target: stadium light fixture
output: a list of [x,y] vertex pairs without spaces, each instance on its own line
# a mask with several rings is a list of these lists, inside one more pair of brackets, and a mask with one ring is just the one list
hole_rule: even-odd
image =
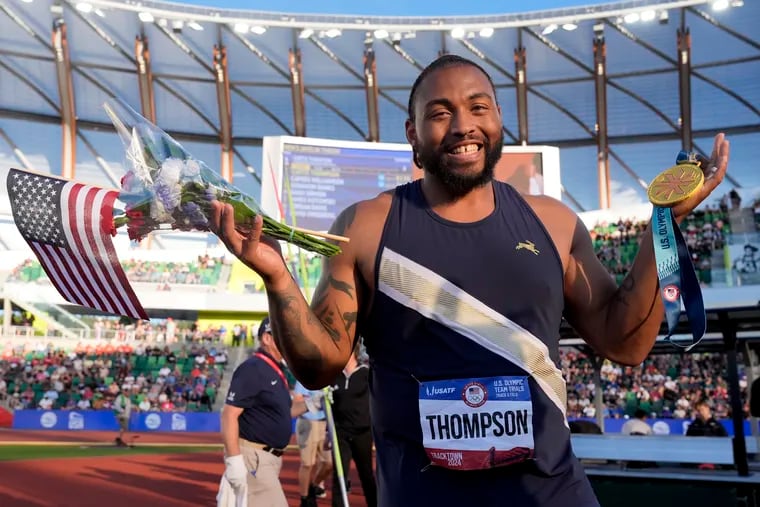
[[731,7],[740,7],[744,6],[744,1],[742,0],[732,0],[731,3]]
[[98,16],[102,18],[105,18],[105,12],[99,8],[95,8],[94,11],[94,13]]
[[249,24],[239,22],[234,24],[233,28],[234,32],[241,34],[243,34],[247,33],[250,29]]
[[314,34],[314,30],[310,28],[308,28],[302,30],[299,35],[299,39],[307,39],[313,35]]
[[626,14],[623,19],[626,23],[630,24],[638,22],[640,19],[640,14],[637,12],[633,12]]
[[88,2],[77,2],[76,7],[77,10],[83,13],[88,13],[92,12],[93,8],[92,4]]
[[456,27],[451,30],[450,34],[452,38],[456,39],[460,39],[464,38],[465,34],[465,29],[461,27]]
[[568,31],[573,31],[577,29],[578,27],[579,26],[575,23],[571,22],[567,23],[564,23],[562,26],[563,30]]
[[727,9],[730,5],[729,0],[715,0],[712,4],[712,9],[715,11],[719,11]]
[[558,25],[553,23],[548,25],[542,30],[542,35],[548,35],[552,33],[558,29]]
[[174,33],[181,33],[184,26],[184,22],[181,20],[173,20],[172,23],[172,29]]
[[259,25],[255,25],[257,26],[252,26],[250,29],[251,32],[257,35],[261,35],[265,33],[268,29],[266,27]]
[[33,3],[33,0],[22,0],[22,2],[27,3]]
[[646,22],[654,20],[656,17],[656,11],[654,10],[646,10],[640,13],[640,20]]
[[333,28],[328,30],[327,30],[323,33],[329,38],[334,38],[340,36],[342,33],[341,29]]
[[669,15],[667,10],[664,10],[660,12],[659,19],[659,23],[662,24],[667,24],[669,20]]
[[190,28],[197,31],[201,31],[204,29],[202,25],[196,21],[191,21],[186,25]]
[[383,39],[388,38],[390,34],[387,30],[383,29],[376,29],[373,34],[376,39]]
[[491,27],[483,27],[479,32],[480,37],[486,38],[490,38],[493,34],[495,30]]
[[141,21],[145,23],[149,23],[153,22],[155,18],[154,17],[152,13],[145,11],[138,13],[138,17]]

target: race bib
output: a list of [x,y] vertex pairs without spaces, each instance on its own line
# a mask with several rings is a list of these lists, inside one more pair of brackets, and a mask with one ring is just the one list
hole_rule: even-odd
[[478,470],[510,465],[530,459],[534,455],[533,412],[528,377],[518,376],[495,377],[421,382],[419,393],[420,422],[423,436],[423,444],[427,454],[434,465],[456,470]]

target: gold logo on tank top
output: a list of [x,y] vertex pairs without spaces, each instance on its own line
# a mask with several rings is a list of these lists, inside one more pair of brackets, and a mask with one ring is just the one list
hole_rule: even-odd
[[536,247],[534,243],[530,241],[522,241],[518,243],[515,249],[515,250],[519,250],[524,249],[531,252],[535,255],[539,255],[539,251]]

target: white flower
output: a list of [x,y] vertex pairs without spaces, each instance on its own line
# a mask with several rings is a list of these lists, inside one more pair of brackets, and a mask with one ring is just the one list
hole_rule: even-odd
[[181,178],[185,181],[195,181],[200,175],[200,165],[197,161],[193,159],[185,160],[185,167]]
[[157,181],[163,181],[165,185],[171,187],[178,186],[180,177],[183,171],[184,164],[182,160],[174,158],[168,158],[163,163],[157,179]]

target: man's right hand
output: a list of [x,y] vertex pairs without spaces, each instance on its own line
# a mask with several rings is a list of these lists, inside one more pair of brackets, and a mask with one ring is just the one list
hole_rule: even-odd
[[291,279],[285,263],[279,243],[275,240],[262,234],[263,224],[263,219],[261,215],[257,215],[254,219],[248,235],[243,235],[237,230],[234,218],[234,211],[233,206],[214,200],[211,204],[212,211],[209,223],[210,230],[218,236],[230,252],[240,259],[244,264],[261,276],[265,283]]
[[227,480],[235,491],[241,490],[246,484],[248,473],[242,454],[232,456],[225,457],[225,471],[224,475]]
[[224,457],[224,476],[235,491],[238,491],[244,487],[245,483],[248,479],[248,469],[245,465],[245,461],[242,454],[236,454],[238,455]]

